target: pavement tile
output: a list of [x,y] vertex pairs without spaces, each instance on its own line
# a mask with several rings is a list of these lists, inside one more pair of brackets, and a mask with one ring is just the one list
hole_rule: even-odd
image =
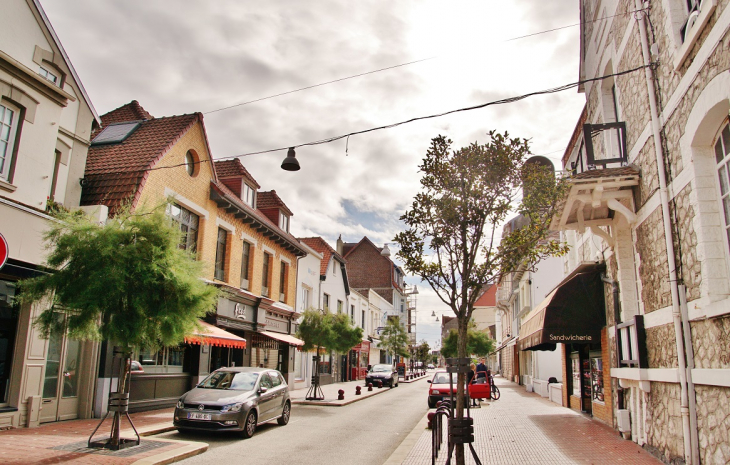
[[[496,377],[495,382],[501,390],[501,400],[482,403],[482,408],[470,410],[475,424],[475,438],[474,447],[482,464],[536,464],[543,465],[547,463],[576,464],[620,463],[641,465],[662,463],[635,443],[623,439],[609,426],[551,402],[537,394],[525,392],[524,387]],[[404,465],[425,465],[431,463],[431,430],[423,430],[423,421],[415,428],[422,430],[416,444],[411,447],[405,459],[389,463],[400,463]],[[444,435],[444,444],[435,463],[442,464],[446,463],[447,447]],[[475,463],[467,446],[466,452],[468,465]]]

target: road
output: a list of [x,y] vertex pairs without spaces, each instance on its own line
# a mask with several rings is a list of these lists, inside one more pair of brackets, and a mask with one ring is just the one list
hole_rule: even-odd
[[343,407],[326,407],[302,405],[293,405],[290,423],[282,427],[274,423],[260,426],[252,438],[244,440],[233,434],[194,433],[186,434],[172,432],[154,436],[174,439],[199,440],[211,445],[206,453],[184,460],[184,464],[238,463],[245,458],[245,463],[290,463],[319,465],[323,464],[364,465],[383,464],[427,411],[427,383],[423,379],[410,384],[401,384],[396,388],[383,393]]

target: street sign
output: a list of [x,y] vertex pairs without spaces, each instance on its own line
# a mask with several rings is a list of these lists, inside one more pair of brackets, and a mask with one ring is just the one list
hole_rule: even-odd
[[0,232],[0,269],[2,269],[5,264],[6,263],[9,256],[9,249],[8,244],[6,240],[2,234]]

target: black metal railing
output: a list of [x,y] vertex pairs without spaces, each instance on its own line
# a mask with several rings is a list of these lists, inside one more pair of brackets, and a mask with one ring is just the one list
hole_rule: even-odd
[[585,145],[587,169],[593,169],[598,165],[603,165],[604,167],[609,164],[616,163],[624,164],[628,162],[628,155],[626,145],[626,122],[613,122],[615,123],[593,124],[583,124],[583,137]]

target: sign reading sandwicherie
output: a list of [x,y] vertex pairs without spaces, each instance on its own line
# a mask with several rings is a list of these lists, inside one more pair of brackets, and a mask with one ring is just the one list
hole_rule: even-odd
[[9,257],[9,250],[8,243],[4,237],[0,232],[0,269],[2,269]]
[[561,342],[591,342],[594,338],[590,335],[559,335],[549,334],[550,341]]

